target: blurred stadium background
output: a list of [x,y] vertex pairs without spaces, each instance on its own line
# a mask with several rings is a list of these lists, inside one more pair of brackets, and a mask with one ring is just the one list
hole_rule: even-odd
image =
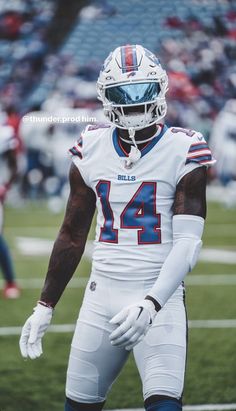
[[[236,410],[236,298],[236,55],[236,0],[66,0],[0,0],[0,128],[7,124],[13,128],[18,144],[17,150],[19,173],[18,179],[8,196],[6,208],[5,235],[11,247],[22,296],[16,300],[5,300],[0,297],[0,411],[54,411],[63,410],[65,373],[72,332],[90,268],[91,246],[89,241],[84,258],[56,310],[53,324],[59,326],[45,337],[43,357],[33,362],[21,360],[18,350],[18,338],[19,330],[38,298],[47,266],[50,250],[62,218],[68,191],[67,175],[70,162],[67,151],[87,123],[103,120],[103,112],[96,96],[95,84],[102,61],[114,47],[124,44],[141,44],[155,52],[160,58],[169,75],[168,111],[167,124],[197,129],[203,133],[217,157],[218,165],[209,174],[208,197],[209,201],[208,218],[204,239],[204,248],[198,265],[187,279],[187,300],[190,321],[189,354],[184,402],[188,404],[228,404],[228,408],[210,408]],[[136,370],[131,359],[113,388],[106,405],[107,409],[142,407],[141,388]],[[93,238],[93,226],[89,240]]]

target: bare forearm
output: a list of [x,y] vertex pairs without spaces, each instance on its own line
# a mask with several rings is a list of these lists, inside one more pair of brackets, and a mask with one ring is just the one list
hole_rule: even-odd
[[66,286],[70,280],[74,273],[79,263],[83,253],[84,249],[84,242],[75,242],[68,236],[59,234],[59,235],[54,245],[52,253],[50,258],[48,270],[46,277],[44,286],[41,295],[40,299],[48,303],[53,306],[55,306],[62,294]]
[[60,298],[67,284],[70,280],[76,269],[79,263],[83,253],[91,223],[94,214],[96,201],[95,195],[93,191],[85,185],[77,169],[72,165],[70,172],[70,182],[71,190],[67,205],[65,217],[50,258],[48,270],[46,277],[44,286],[41,295],[41,300],[53,306],[55,306]]

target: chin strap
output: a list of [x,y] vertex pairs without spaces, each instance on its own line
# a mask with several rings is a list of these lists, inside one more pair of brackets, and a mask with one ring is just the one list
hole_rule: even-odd
[[[161,125],[157,125],[157,129],[153,136],[146,139],[140,140],[137,142],[140,144],[148,142],[152,140],[160,134],[162,130],[163,126]],[[133,138],[131,136],[132,134],[132,132],[134,137],[135,131],[139,131],[133,128],[129,128],[128,131],[129,133],[130,139],[126,139],[125,138],[120,136],[120,139],[125,142],[129,144],[131,144],[130,140],[131,139],[132,141],[133,143]],[[131,135],[130,134],[131,132]]]
[[141,158],[141,153],[139,149],[135,140],[135,129],[133,128],[129,128],[128,130],[129,136],[132,141],[133,145],[132,144],[131,149],[128,158],[125,163],[126,168],[129,168]]

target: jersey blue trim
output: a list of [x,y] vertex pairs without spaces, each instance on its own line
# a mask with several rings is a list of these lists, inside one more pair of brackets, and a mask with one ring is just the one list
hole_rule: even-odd
[[[164,125],[160,134],[153,138],[141,151],[141,157],[142,157],[148,153],[159,141],[165,133],[167,131],[168,127],[165,125]],[[128,156],[122,149],[119,144],[119,142],[117,128],[115,128],[113,132],[112,138],[114,147],[117,153],[120,157],[128,157]]]
[[208,161],[212,161],[212,157],[211,155],[207,155],[205,156],[200,156],[193,158],[187,159],[185,164],[188,164],[192,162],[196,163],[200,163],[201,165],[201,162]]
[[208,146],[207,143],[203,143],[199,144],[195,144],[190,146],[189,152],[192,152],[197,151],[202,149],[206,149],[207,148],[208,150]]
[[113,133],[112,138],[114,147],[117,153],[120,157],[127,157],[124,152],[121,148],[118,141],[118,135],[116,127],[113,131]]

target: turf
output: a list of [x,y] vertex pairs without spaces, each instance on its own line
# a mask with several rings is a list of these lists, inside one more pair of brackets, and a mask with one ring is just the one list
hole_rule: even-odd
[[[0,337],[0,411],[63,411],[64,389],[67,362],[72,333],[58,334],[48,333],[44,339],[44,356],[35,361],[25,361],[20,357],[17,336]],[[184,402],[190,404],[236,402],[235,382],[236,378],[236,352],[235,347],[236,329],[189,329],[189,347]],[[63,213],[53,215],[42,202],[42,204],[28,204],[22,209],[7,209],[5,227],[5,233],[11,247],[18,278],[44,278],[49,256],[22,256],[17,247],[16,237],[36,237],[54,240],[63,217]],[[187,305],[190,320],[218,319],[236,319],[236,286],[204,286],[187,286]],[[220,205],[210,204],[208,210],[208,219],[204,237],[204,246],[236,251],[236,210],[226,210]],[[141,387],[137,371],[131,355],[124,369],[112,388],[107,401],[106,408],[117,408],[142,407]],[[40,289],[23,289],[22,296],[19,300],[11,301],[0,299],[0,312],[1,326],[21,326],[31,311],[39,296]],[[75,322],[82,299],[84,289],[74,289],[68,288],[59,303],[53,320],[54,324],[71,323]],[[192,274],[236,274],[236,265],[199,262]],[[89,276],[90,262],[84,258],[77,270],[76,276]],[[94,235],[91,229],[90,238]]]

